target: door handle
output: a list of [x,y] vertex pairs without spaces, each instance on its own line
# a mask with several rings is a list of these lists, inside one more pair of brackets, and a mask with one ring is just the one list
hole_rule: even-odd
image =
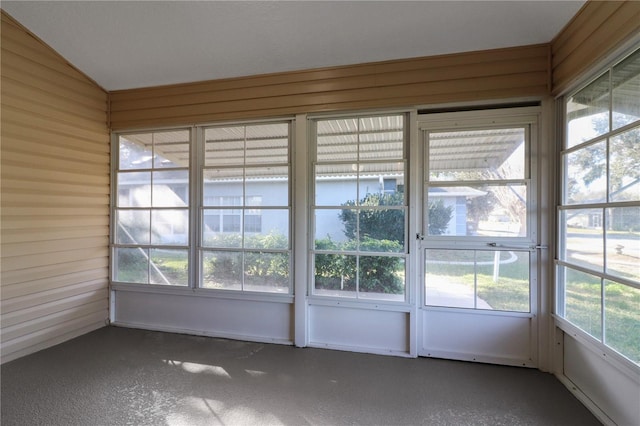
[[493,242],[489,243],[487,243],[487,246],[497,248],[509,249],[518,250],[529,250],[544,249],[548,249],[548,246],[544,245],[536,245],[524,246],[508,245],[500,244]]

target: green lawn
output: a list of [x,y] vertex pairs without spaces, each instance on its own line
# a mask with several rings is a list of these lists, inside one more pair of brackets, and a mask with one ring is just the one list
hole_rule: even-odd
[[[604,342],[640,365],[640,290],[621,284],[605,280],[604,319]],[[565,308],[565,317],[573,323],[598,339],[602,339],[601,285],[598,279],[592,279],[581,273],[568,273]]]

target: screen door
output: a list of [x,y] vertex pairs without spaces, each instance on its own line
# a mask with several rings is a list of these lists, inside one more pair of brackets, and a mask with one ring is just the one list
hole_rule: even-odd
[[428,117],[421,125],[421,141],[424,154],[422,194],[422,230],[418,235],[422,267],[420,355],[427,356],[535,367],[537,330],[535,319],[537,308],[537,246],[532,146],[535,135],[535,116],[475,117],[473,113],[459,113]]

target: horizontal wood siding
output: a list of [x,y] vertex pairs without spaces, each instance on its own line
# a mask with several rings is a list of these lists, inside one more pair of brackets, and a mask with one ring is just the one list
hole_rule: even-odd
[[112,130],[199,123],[223,120],[274,116],[326,111],[372,108],[382,108],[452,102],[486,100],[518,97],[545,96],[549,90],[549,45],[530,46],[338,67],[168,86],[117,91],[110,93],[110,123]]
[[640,1],[589,1],[551,42],[552,66],[552,91],[555,96],[564,91],[577,79],[592,68],[599,61],[622,43],[640,32]]
[[0,295],[2,363],[69,339],[103,326],[108,318],[109,190],[109,136],[107,124],[108,95],[91,80],[71,66],[53,50],[34,37],[9,16],[2,12],[1,42],[1,103],[1,209],[1,291]]

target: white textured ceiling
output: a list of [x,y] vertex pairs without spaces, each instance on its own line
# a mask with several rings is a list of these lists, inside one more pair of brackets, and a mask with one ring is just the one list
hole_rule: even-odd
[[582,6],[584,1],[257,1],[138,1],[49,1],[43,2],[2,0],[1,6],[7,12],[107,90],[125,89],[341,65],[470,51],[549,42]]

